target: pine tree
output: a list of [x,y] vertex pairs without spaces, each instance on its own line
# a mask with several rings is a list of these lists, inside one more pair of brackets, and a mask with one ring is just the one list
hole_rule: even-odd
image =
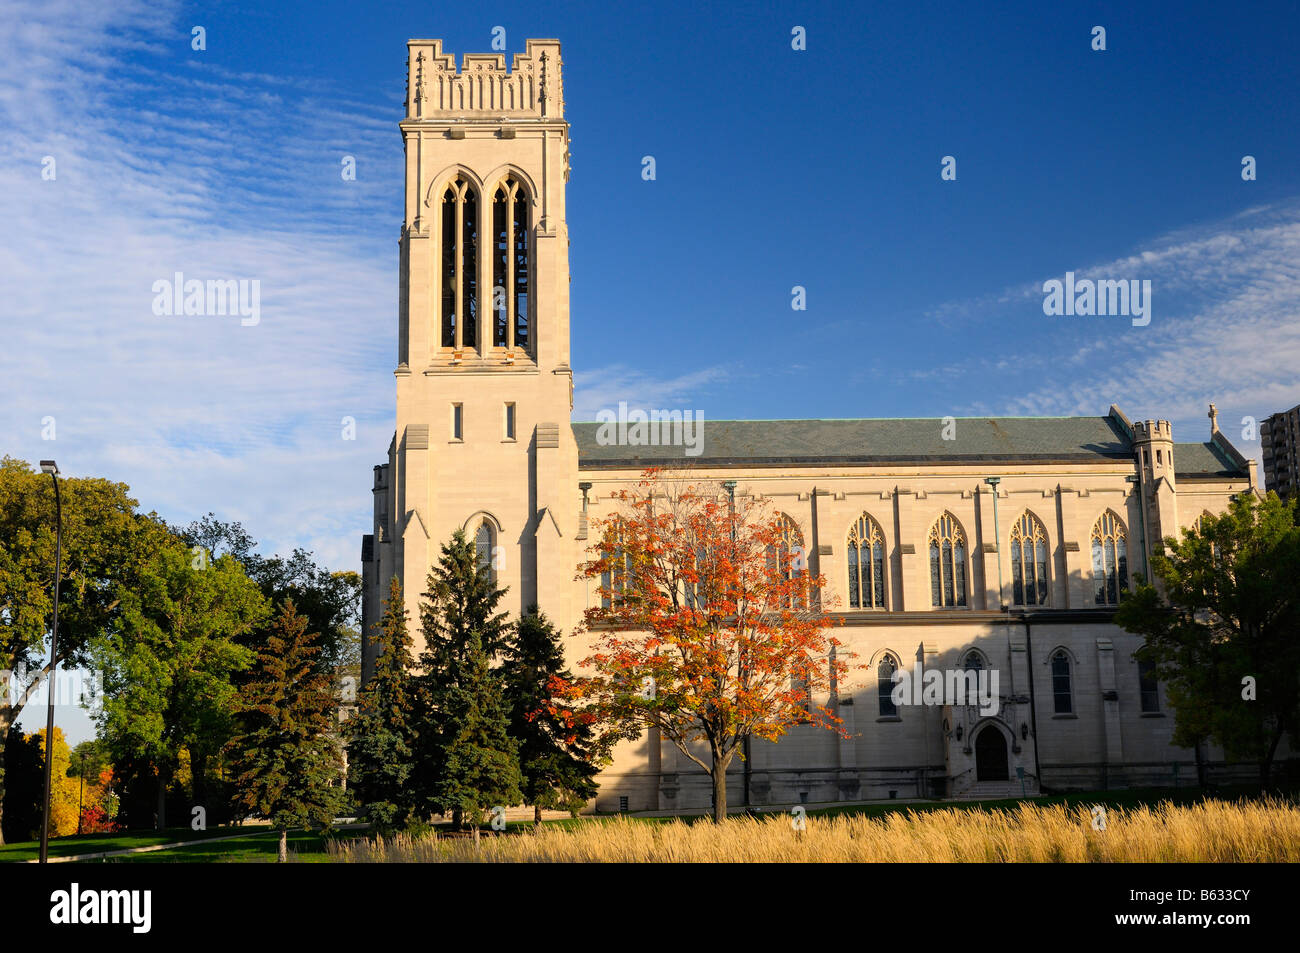
[[483,807],[520,803],[517,746],[507,733],[509,716],[498,676],[490,671],[490,660],[505,648],[509,627],[506,614],[495,610],[505,591],[496,587],[488,567],[481,563],[472,545],[459,530],[442,549],[441,559],[428,576],[428,588],[421,606],[421,627],[426,643],[414,681],[416,717],[415,767],[411,784],[420,815],[450,814],[457,829],[468,818],[480,818]]
[[411,646],[400,580],[394,575],[381,624],[375,671],[358,696],[356,713],[347,725],[350,782],[363,808],[363,815],[377,831],[390,831],[405,825],[411,816],[413,801],[409,784],[414,760],[412,714],[413,696],[410,682]]
[[490,661],[504,649],[509,630],[507,613],[497,613],[497,606],[506,591],[496,587],[491,571],[479,558],[474,545],[459,529],[448,543],[443,545],[439,562],[428,575],[428,587],[421,608],[421,627],[427,643],[421,662],[425,668],[442,670],[455,663],[463,664],[467,657],[472,637],[476,637],[480,647]]
[[557,686],[571,681],[559,635],[551,623],[533,606],[519,621],[509,645],[502,670],[507,700],[511,707],[510,735],[518,741],[524,802],[535,806],[535,823],[540,824],[543,808],[568,810],[574,814],[596,793],[595,737],[592,725],[557,696]]
[[453,684],[446,687],[438,694],[439,709],[444,717],[439,765],[440,773],[431,790],[431,801],[438,813],[450,814],[457,829],[466,821],[477,824],[482,822],[486,807],[520,804],[522,800],[517,742],[509,736],[509,712],[499,676],[490,671],[486,655],[472,637],[465,661]]
[[342,790],[338,783],[342,772],[341,752],[333,732],[337,723],[337,708],[331,676],[317,670],[313,659],[319,651],[319,634],[307,632],[307,621],[298,615],[291,599],[286,599],[273,627],[260,650],[255,677],[245,688],[241,708],[242,732],[230,743],[234,753],[232,763],[238,804],[268,818],[279,834],[279,862],[287,860],[287,832],[290,827],[329,826],[342,803]]

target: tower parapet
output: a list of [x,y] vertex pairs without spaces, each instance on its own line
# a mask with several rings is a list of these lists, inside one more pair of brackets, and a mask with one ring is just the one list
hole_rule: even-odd
[[406,110],[406,120],[497,119],[562,119],[564,108],[559,40],[553,39],[527,39],[525,52],[514,55],[511,68],[507,70],[505,54],[464,54],[461,70],[457,69],[454,54],[443,52],[441,39],[413,39],[408,41],[408,76]]

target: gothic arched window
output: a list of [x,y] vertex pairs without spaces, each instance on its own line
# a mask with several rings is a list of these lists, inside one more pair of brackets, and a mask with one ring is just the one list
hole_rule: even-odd
[[1042,523],[1029,512],[1025,512],[1012,527],[1010,551],[1013,581],[1013,604],[1019,606],[1047,605],[1048,600],[1048,554],[1046,533]]
[[495,548],[495,532],[489,520],[485,519],[480,523],[475,536],[475,546],[477,565],[482,570],[486,570],[492,582],[496,584],[496,577],[495,566],[493,557]]
[[1112,511],[1107,510],[1094,525],[1091,536],[1095,599],[1096,605],[1118,605],[1119,594],[1128,588],[1126,541],[1126,530],[1124,525]]
[[864,512],[853,525],[848,536],[847,547],[849,604],[851,608],[885,608],[884,560],[884,541],[879,525]]
[[1139,659],[1137,663],[1140,693],[1140,705],[1142,713],[1154,713],[1159,712],[1159,694],[1155,663]]
[[444,348],[477,348],[478,283],[478,211],[477,196],[472,184],[459,175],[444,191],[442,201],[441,276],[441,343]]
[[891,654],[885,654],[878,663],[877,672],[878,702],[880,717],[898,717],[898,709],[892,698],[894,683],[893,677],[898,668],[898,662]]
[[631,557],[623,547],[623,536],[617,528],[611,528],[607,533],[601,548],[605,566],[601,574],[601,588],[602,608],[609,609],[621,602],[632,586],[631,571]]
[[1054,705],[1054,714],[1069,714],[1073,712],[1072,701],[1071,668],[1069,656],[1063,649],[1059,649],[1051,657],[1051,670]]
[[932,605],[936,607],[949,607],[966,606],[966,541],[960,525],[952,514],[944,512],[930,530],[929,543],[932,583]]
[[[782,578],[788,580],[799,580],[804,578],[807,563],[802,534],[794,520],[786,514],[781,515],[780,537],[777,543],[767,546],[767,558],[769,569],[776,569]],[[806,593],[801,590],[787,591],[784,598],[780,600],[782,608],[791,609],[805,608],[806,602]]]
[[530,299],[531,279],[529,238],[531,234],[530,201],[522,185],[513,176],[505,179],[496,189],[493,202],[493,346],[529,351],[531,344]]

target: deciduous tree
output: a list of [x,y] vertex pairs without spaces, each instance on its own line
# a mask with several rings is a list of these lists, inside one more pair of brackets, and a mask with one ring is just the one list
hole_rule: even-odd
[[[26,705],[38,692],[51,672],[48,643],[53,604],[55,553],[55,503],[51,479],[25,462],[5,456],[0,465],[0,684],[0,806],[3,802],[5,741]],[[57,665],[65,670],[85,663],[88,642],[107,627],[118,607],[113,582],[130,549],[136,501],[130,498],[127,485],[94,478],[61,478],[62,519],[62,572]],[[12,672],[14,692],[9,691]]]
[[710,775],[714,792],[714,820],[727,817],[726,770],[751,736],[776,742],[792,724],[811,724],[843,732],[831,706],[813,702],[843,676],[848,664],[830,652],[838,643],[828,632],[821,591],[825,580],[808,572],[806,555],[782,516],[754,497],[738,493],[734,505],[717,482],[699,482],[647,469],[638,487],[621,493],[621,511],[597,524],[599,540],[580,575],[598,582],[601,604],[587,611],[585,625],[597,648],[585,662],[596,674],[575,683],[574,696],[584,698],[622,737],[633,738],[652,727]]
[[200,559],[160,519],[138,516],[131,557],[124,566],[114,591],[121,606],[108,634],[94,640],[92,656],[103,677],[104,698],[98,717],[100,733],[117,758],[147,759],[155,765],[158,781],[158,828],[165,827],[165,790],[179,763],[182,750],[188,752],[195,801],[210,809],[206,788],[207,766],[232,734],[237,692],[232,677],[252,664],[254,653],[239,642],[265,626],[270,604],[231,556],[208,562]]
[[1258,761],[1261,787],[1269,787],[1274,758],[1283,737],[1300,738],[1300,553],[1300,527],[1296,527],[1295,502],[1284,502],[1271,492],[1260,502],[1253,493],[1242,493],[1221,516],[1203,515],[1197,529],[1184,529],[1181,539],[1165,538],[1163,552],[1152,555],[1151,566],[1160,588],[1140,579],[1132,595],[1121,603],[1115,620],[1124,628],[1147,638],[1138,658],[1153,662],[1176,714],[1174,742],[1191,747],[1209,738],[1219,742],[1230,755]]

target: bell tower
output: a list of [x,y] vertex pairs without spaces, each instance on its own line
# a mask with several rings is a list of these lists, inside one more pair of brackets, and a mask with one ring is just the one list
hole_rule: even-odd
[[560,626],[573,624],[570,593],[578,555],[574,538],[578,519],[577,451],[570,424],[573,379],[569,363],[569,272],[565,196],[569,159],[559,41],[530,38],[508,67],[503,54],[465,54],[459,67],[438,39],[409,41],[405,118],[399,123],[405,149],[405,208],[399,243],[400,266],[396,384],[396,430],[387,465],[376,468],[375,537],[363,545],[364,625],[378,621],[392,575],[400,577],[413,625],[429,571],[454,531],[463,528],[508,592],[502,606],[515,615],[535,602]]

